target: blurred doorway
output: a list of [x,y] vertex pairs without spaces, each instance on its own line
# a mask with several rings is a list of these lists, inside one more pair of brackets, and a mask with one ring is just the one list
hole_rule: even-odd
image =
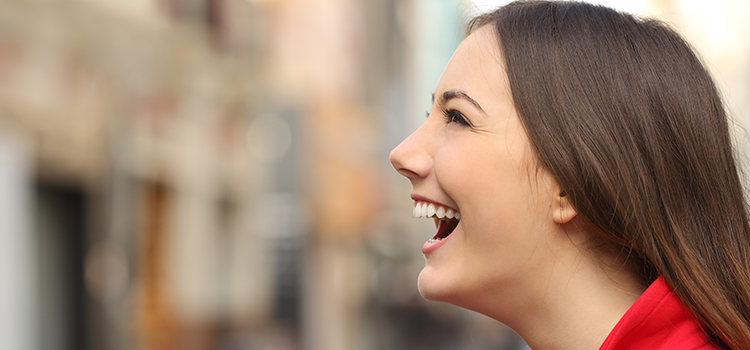
[[86,294],[84,282],[84,260],[86,241],[86,216],[87,200],[84,192],[78,189],[56,186],[38,182],[35,188],[35,198],[36,210],[34,214],[35,229],[38,243],[39,329],[39,350],[72,350],[87,349],[85,319],[86,321]]

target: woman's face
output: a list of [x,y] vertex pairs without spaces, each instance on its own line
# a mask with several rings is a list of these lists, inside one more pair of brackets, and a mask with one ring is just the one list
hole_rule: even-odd
[[[434,93],[434,104],[425,123],[391,152],[390,158],[394,167],[412,182],[412,197],[415,201],[415,216],[420,216],[422,203],[433,204],[426,214],[443,214],[438,233],[423,246],[426,263],[418,282],[420,293],[427,299],[448,302],[471,309],[478,309],[484,297],[497,298],[497,290],[514,290],[525,285],[529,280],[549,272],[550,249],[554,250],[552,213],[559,202],[560,189],[547,171],[536,165],[529,141],[513,104],[501,54],[497,46],[497,40],[489,25],[475,31],[457,49],[445,70]],[[460,219],[451,234],[441,240],[436,239],[451,230],[456,221],[444,219],[448,209],[460,213]]]

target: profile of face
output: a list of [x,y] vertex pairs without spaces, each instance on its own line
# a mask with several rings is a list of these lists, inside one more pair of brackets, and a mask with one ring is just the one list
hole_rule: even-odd
[[419,291],[426,299],[446,302],[482,312],[482,307],[504,295],[509,296],[530,288],[542,288],[543,281],[555,268],[554,258],[558,249],[570,249],[570,238],[558,234],[560,227],[575,216],[574,212],[560,210],[561,190],[549,172],[537,164],[530,142],[515,109],[496,36],[489,25],[475,31],[459,46],[442,75],[436,88],[432,110],[423,125],[391,152],[390,159],[396,170],[411,181],[416,217],[435,219],[439,226],[434,237],[423,245],[426,264],[419,277]]

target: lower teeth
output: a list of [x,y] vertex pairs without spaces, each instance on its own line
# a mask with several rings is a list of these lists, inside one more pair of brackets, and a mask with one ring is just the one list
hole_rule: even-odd
[[438,238],[440,237],[436,238],[431,238],[427,241],[430,243],[436,243],[442,240],[442,238]]

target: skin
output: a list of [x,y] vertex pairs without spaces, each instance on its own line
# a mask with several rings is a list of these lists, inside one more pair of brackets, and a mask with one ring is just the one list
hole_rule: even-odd
[[436,88],[433,108],[424,124],[392,151],[390,158],[395,169],[412,182],[412,195],[458,209],[463,217],[454,231],[438,248],[425,254],[426,264],[418,280],[419,291],[426,299],[445,302],[483,313],[513,328],[533,349],[598,349],[614,326],[645,289],[629,271],[608,266],[623,266],[616,257],[587,249],[587,243],[591,237],[555,180],[547,170],[538,166],[527,135],[514,107],[497,40],[490,27],[482,27],[466,38],[453,55]]

